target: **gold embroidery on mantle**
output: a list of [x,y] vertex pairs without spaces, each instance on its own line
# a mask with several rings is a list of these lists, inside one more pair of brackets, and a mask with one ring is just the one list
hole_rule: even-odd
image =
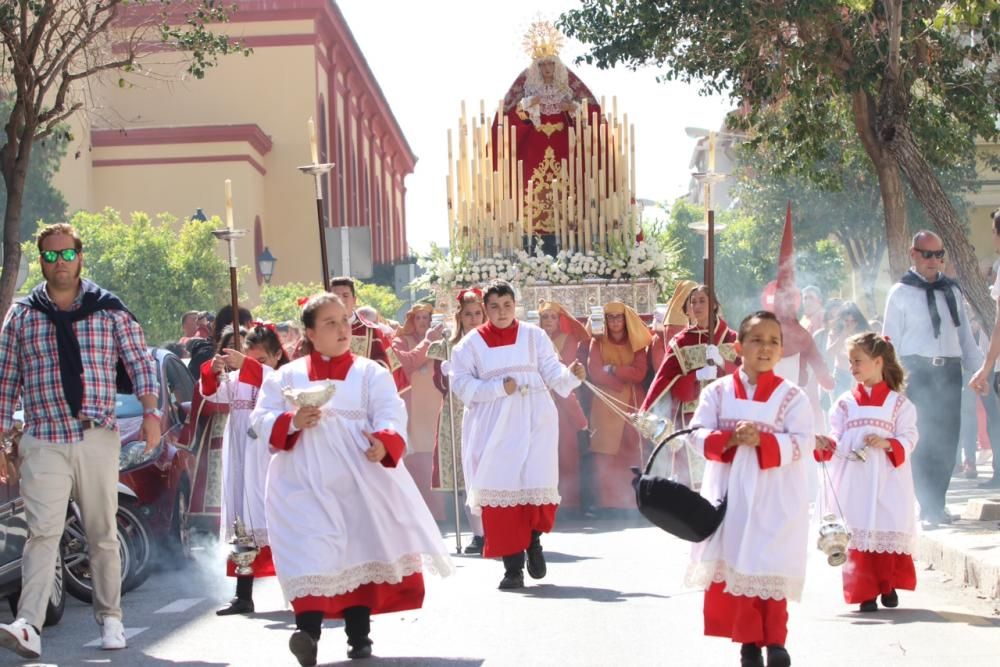
[[553,133],[564,130],[565,128],[564,123],[560,122],[555,123],[543,123],[535,128],[538,131],[544,133],[547,137],[551,137]]
[[[532,209],[533,233],[542,233],[549,234],[554,233],[555,229],[553,218],[553,206],[551,192],[551,182],[560,176],[560,166],[556,160],[553,148],[547,146],[543,159],[536,167],[530,176],[532,187]],[[529,198],[525,197],[525,206]]]

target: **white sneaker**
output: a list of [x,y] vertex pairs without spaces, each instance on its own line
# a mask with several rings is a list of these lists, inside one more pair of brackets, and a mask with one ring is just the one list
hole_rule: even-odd
[[126,648],[127,645],[124,626],[119,618],[110,616],[103,616],[101,648],[104,650],[117,650]]
[[16,652],[22,657],[32,659],[40,657],[40,633],[22,617],[9,624],[0,624],[0,646]]

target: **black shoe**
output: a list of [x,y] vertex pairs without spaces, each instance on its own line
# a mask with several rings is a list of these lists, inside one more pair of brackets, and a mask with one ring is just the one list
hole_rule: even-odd
[[311,667],[317,664],[318,641],[306,632],[298,629],[290,638],[289,643],[289,649],[296,658],[302,667]]
[[859,607],[859,611],[864,612],[874,612],[878,610],[878,605],[876,599],[870,599],[872,600],[867,600],[861,603]]
[[514,572],[506,572],[498,587],[500,590],[512,590],[519,589],[524,587],[524,576],[522,571],[518,571]]
[[761,648],[755,644],[742,644],[740,653],[741,657],[741,667],[765,667],[764,659]]
[[372,644],[371,640],[367,639],[355,645],[356,644],[349,644],[350,647],[347,652],[347,657],[353,660],[370,658],[372,655]]
[[1000,476],[993,475],[993,477],[978,484],[977,487],[984,489],[1000,489]]
[[250,614],[254,612],[255,608],[252,599],[233,598],[227,605],[217,610],[216,615],[221,616],[243,614]]
[[783,646],[772,645],[767,647],[767,667],[790,667],[791,663],[791,659],[789,654]]
[[474,535],[472,541],[464,548],[463,553],[469,555],[477,555],[482,554],[484,546],[484,537],[479,535]]
[[884,607],[889,608],[894,608],[898,607],[899,602],[898,595],[895,589],[892,589],[889,593],[881,595],[881,602]]
[[534,532],[532,541],[527,550],[527,573],[534,579],[540,579],[545,577],[547,573],[547,567],[544,556],[542,547],[540,543],[540,535]]

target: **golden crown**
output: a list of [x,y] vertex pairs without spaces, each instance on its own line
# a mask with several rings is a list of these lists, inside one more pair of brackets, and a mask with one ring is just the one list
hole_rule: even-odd
[[557,56],[564,43],[564,37],[552,23],[548,21],[537,20],[530,25],[525,35],[522,43],[525,51],[534,61],[546,57]]

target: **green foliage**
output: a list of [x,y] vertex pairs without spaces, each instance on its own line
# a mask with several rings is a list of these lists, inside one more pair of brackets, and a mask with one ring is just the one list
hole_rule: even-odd
[[[57,172],[62,158],[66,155],[68,142],[71,138],[67,126],[62,126],[60,130],[37,142],[33,148],[32,155],[24,185],[24,195],[20,212],[21,230],[21,238],[28,238],[41,220],[50,223],[58,222],[64,219],[67,213],[67,204],[63,196],[54,186],[52,182],[53,175]],[[6,125],[7,120],[10,116],[12,103],[9,97],[0,97],[0,126]],[[0,210],[5,210],[7,202],[7,194],[5,181],[0,178]],[[7,140],[5,133],[0,135],[0,152]]]
[[[100,213],[79,212],[70,221],[83,239],[83,275],[119,296],[142,324],[149,344],[180,338],[180,316],[187,310],[214,310],[229,300],[228,264],[217,255],[218,243],[210,232],[223,224],[217,217],[204,222],[193,220],[180,223],[173,217],[162,214],[153,221],[147,213],[133,212],[131,221],[126,221],[114,210],[106,209]],[[22,251],[34,259],[24,289],[28,290],[42,280],[34,239],[23,242]]]
[[[300,307],[297,299],[323,292],[322,286],[318,282],[304,283],[291,282],[278,285],[267,285],[261,292],[260,305],[253,309],[254,315],[259,319],[277,322],[285,321],[300,322]],[[367,305],[374,307],[382,316],[390,319],[394,318],[403,303],[390,288],[384,286],[364,283],[355,279],[357,306]]]
[[322,285],[317,282],[305,283],[290,282],[277,285],[267,284],[261,291],[259,305],[253,309],[255,318],[265,321],[279,322],[288,321],[299,323],[301,308],[298,303],[299,298],[307,297],[323,291]]

